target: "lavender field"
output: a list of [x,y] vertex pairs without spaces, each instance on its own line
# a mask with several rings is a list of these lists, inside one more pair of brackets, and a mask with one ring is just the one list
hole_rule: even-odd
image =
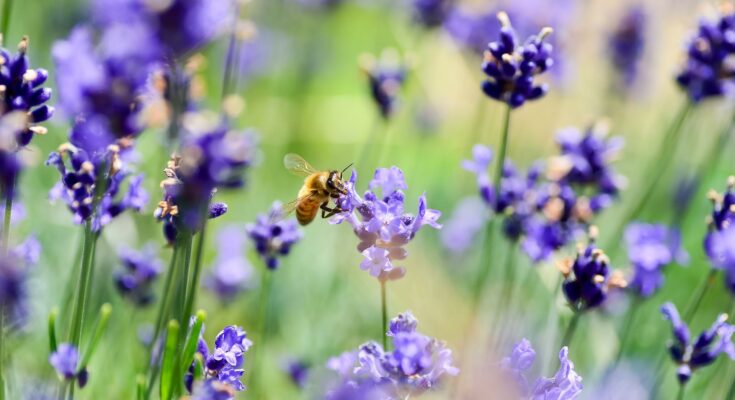
[[268,399],[383,400],[434,399],[562,400],[735,399],[735,229],[735,3],[723,1],[439,0],[1,0],[0,15],[0,399],[84,399]]

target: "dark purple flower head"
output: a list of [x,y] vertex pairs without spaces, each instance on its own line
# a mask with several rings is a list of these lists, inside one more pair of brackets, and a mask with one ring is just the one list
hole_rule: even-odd
[[49,356],[49,362],[53,367],[61,378],[67,381],[76,380],[80,388],[83,388],[86,384],[88,380],[88,371],[85,369],[78,370],[79,354],[76,347],[68,343],[61,343],[58,346],[56,351]]
[[[15,198],[16,192],[15,188],[18,177],[23,168],[23,164],[20,156],[17,152],[17,148],[16,139],[13,131],[8,131],[0,130],[0,200],[4,205],[7,198]],[[0,124],[3,122],[0,119]]]
[[365,257],[359,267],[378,279],[385,280],[398,279],[406,273],[402,267],[394,265],[394,261],[406,259],[407,253],[405,247],[423,226],[430,226],[436,229],[442,228],[437,219],[442,215],[439,211],[428,208],[425,193],[419,199],[416,215],[404,212],[405,198],[403,190],[407,188],[402,171],[397,167],[388,168],[380,168],[376,170],[373,179],[369,184],[370,189],[361,196],[355,191],[356,171],[346,184],[349,193],[337,200],[337,204],[344,212],[336,215],[330,222],[336,224],[346,221],[353,227],[353,231],[360,240],[357,249]]
[[52,189],[49,196],[53,200],[63,200],[73,215],[74,222],[80,224],[91,220],[93,230],[98,232],[120,214],[129,209],[141,211],[149,199],[147,193],[142,187],[143,175],[133,176],[128,180],[127,191],[123,191],[123,185],[127,177],[132,175],[121,161],[121,153],[127,145],[125,140],[118,144],[109,145],[104,153],[97,153],[94,159],[88,152],[69,143],[60,146],[58,152],[52,152],[46,161],[47,165],[56,167],[62,178]]
[[408,68],[405,61],[400,59],[399,54],[393,49],[385,49],[378,60],[374,56],[367,54],[363,55],[360,60],[360,67],[367,77],[371,96],[383,118],[387,119],[392,116],[396,109],[398,104],[398,95],[406,79]]
[[117,271],[114,276],[116,287],[124,297],[132,301],[135,305],[142,306],[148,305],[153,299],[153,284],[162,271],[162,263],[157,257],[156,251],[154,245],[149,244],[140,251],[137,251],[125,248],[119,252],[119,257],[123,268]]
[[659,224],[650,224],[635,222],[628,225],[625,231],[624,237],[628,250],[628,257],[633,267],[634,272],[631,285],[638,295],[645,297],[651,297],[663,284],[663,268],[674,262],[683,263],[688,262],[688,255],[681,245],[681,238],[678,230]]
[[251,287],[253,283],[253,267],[245,256],[245,249],[247,238],[245,231],[240,227],[228,226],[221,229],[217,235],[217,255],[213,268],[205,280],[206,287],[217,295],[221,301],[226,302],[233,300],[236,295]]
[[511,25],[508,16],[505,12],[499,12],[497,16],[501,23],[500,36],[498,40],[490,43],[484,57],[482,68],[488,79],[483,82],[482,90],[489,97],[505,103],[514,108],[520,107],[527,101],[538,99],[545,95],[548,89],[546,85],[537,85],[533,82],[535,77],[545,72],[554,63],[551,57],[552,45],[543,41],[552,31],[550,27],[543,28],[537,36],[532,36],[522,45],[517,44],[516,33]]
[[506,371],[515,382],[518,390],[523,399],[540,399],[573,400],[581,394],[583,388],[582,377],[578,375],[574,369],[574,365],[568,357],[568,348],[564,347],[560,350],[559,355],[560,366],[554,377],[550,378],[541,377],[537,378],[534,384],[530,384],[527,376],[536,358],[536,353],[530,342],[524,338],[514,346],[510,355],[502,359],[501,368]]
[[733,34],[735,27],[735,14],[730,9],[720,14],[716,20],[701,20],[697,31],[690,40],[687,49],[687,58],[681,70],[676,77],[677,83],[687,94],[692,101],[697,102],[709,98],[732,95],[735,88],[733,84],[733,76],[735,76],[735,67],[731,61],[735,50],[735,38]]
[[[609,290],[626,287],[627,283],[618,271],[611,272],[609,268],[609,260],[602,250],[598,249],[592,240],[586,248],[580,248],[576,257],[573,261],[569,259],[560,263],[559,267],[565,278],[562,289],[571,307],[576,311],[581,311],[598,307],[605,301]],[[592,233],[591,238],[595,237],[597,233]]]
[[693,372],[702,367],[712,364],[718,356],[724,353],[733,360],[735,360],[735,345],[732,341],[732,337],[735,332],[735,326],[727,324],[727,314],[720,314],[711,327],[703,332],[692,342],[689,329],[685,322],[681,319],[675,306],[667,301],[661,308],[664,317],[671,322],[674,338],[668,345],[669,352],[673,361],[677,363],[677,376],[681,384],[685,384],[690,379]]
[[48,77],[48,72],[43,69],[32,69],[27,55],[28,43],[28,37],[23,37],[17,48],[17,52],[14,56],[6,49],[0,46],[0,90],[3,100],[0,110],[0,116],[5,116],[13,113],[17,113],[22,116],[23,124],[16,129],[15,136],[17,146],[22,148],[28,145],[35,134],[45,134],[47,130],[38,124],[47,120],[53,115],[54,108],[45,104],[51,97],[51,89],[43,86]]
[[302,237],[302,233],[294,219],[284,219],[282,203],[275,201],[268,214],[262,214],[258,215],[256,222],[246,225],[246,232],[254,244],[256,251],[265,264],[268,269],[273,270],[279,267],[279,258],[288,255],[292,246],[298,242]]
[[179,152],[168,163],[165,172],[166,178],[161,183],[164,195],[155,214],[158,219],[164,221],[164,233],[171,243],[175,238],[176,232],[182,228],[192,231],[199,230],[205,218],[215,218],[224,214],[228,207],[223,203],[209,203],[218,189],[232,189],[242,187],[245,182],[243,176],[244,170],[252,164],[255,149],[253,136],[249,133],[230,131],[224,125],[208,126],[206,121],[200,126],[196,124],[198,118],[192,116],[191,125],[187,127],[187,134],[183,139]]
[[340,379],[338,388],[346,384],[356,388],[366,383],[379,385],[387,393],[385,398],[404,398],[409,395],[412,397],[437,387],[445,375],[456,375],[460,371],[452,365],[451,350],[447,349],[445,343],[413,331],[399,331],[392,335],[394,351],[386,352],[378,343],[368,342],[360,346],[357,351],[345,353],[337,358],[330,359],[327,367],[339,373]]
[[434,28],[442,25],[451,10],[453,0],[412,0],[411,9],[413,19],[419,24],[427,28]]
[[735,177],[729,177],[726,191],[721,194],[714,191],[710,191],[709,196],[713,204],[713,210],[711,214],[708,218],[708,231],[705,236],[703,245],[705,252],[714,268],[725,270],[725,282],[730,290],[735,294],[735,226],[732,224],[735,219],[735,193],[732,188],[735,187]]
[[640,6],[631,6],[625,13],[609,37],[608,46],[609,50],[610,60],[622,84],[626,87],[630,87],[635,81],[638,74],[639,65],[644,51],[647,20],[647,16],[644,9]]
[[560,156],[553,158],[549,166],[549,173],[551,180],[587,189],[592,193],[589,200],[592,211],[596,212],[608,205],[612,197],[617,195],[623,184],[623,178],[617,174],[611,163],[616,159],[624,144],[622,137],[607,137],[608,127],[606,123],[602,122],[591,125],[584,133],[576,128],[565,128],[557,133],[556,140],[560,150]]

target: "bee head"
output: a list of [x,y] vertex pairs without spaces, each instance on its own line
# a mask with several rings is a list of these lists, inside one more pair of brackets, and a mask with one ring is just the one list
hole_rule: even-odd
[[347,195],[347,190],[346,188],[340,172],[336,170],[330,171],[330,172],[326,182],[326,186],[332,193],[336,192],[342,195]]

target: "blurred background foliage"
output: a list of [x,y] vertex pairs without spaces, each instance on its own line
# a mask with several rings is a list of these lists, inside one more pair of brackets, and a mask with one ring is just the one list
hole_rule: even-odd
[[[463,49],[443,29],[425,30],[413,23],[403,1],[347,1],[329,10],[305,7],[296,0],[253,0],[246,15],[257,24],[258,36],[242,47],[245,109],[236,125],[255,128],[260,134],[259,164],[249,171],[246,190],[217,194],[231,207],[227,215],[211,222],[210,233],[231,225],[243,227],[276,200],[286,202],[295,198],[301,182],[282,168],[284,153],[297,151],[319,168],[341,168],[356,160],[371,135],[386,135],[389,143],[382,164],[400,166],[407,176],[409,205],[426,192],[430,207],[442,210],[445,222],[460,199],[475,194],[474,177],[459,166],[476,141],[497,147],[503,106],[484,97],[479,88],[482,77],[479,57]],[[550,95],[513,113],[509,155],[520,166],[557,153],[553,133],[565,126],[584,127],[601,117],[608,118],[613,134],[625,136],[626,145],[616,166],[629,182],[619,202],[598,220],[602,242],[618,249],[608,249],[614,268],[629,268],[620,238],[610,236],[632,202],[644,189],[638,182],[659,148],[662,132],[686,99],[672,79],[683,58],[684,44],[701,16],[713,13],[715,2],[647,0],[638,2],[516,0],[536,4],[530,17],[545,21],[564,7],[564,26],[553,26],[563,52],[556,56],[566,71],[552,78]],[[327,358],[380,335],[379,284],[357,268],[361,259],[349,227],[318,220],[304,229],[305,236],[274,274],[271,332],[261,373],[268,399],[308,397],[291,382],[280,366],[292,356],[320,368]],[[43,246],[42,260],[31,276],[33,314],[29,325],[12,339],[12,386],[29,391],[54,383],[54,374],[46,359],[45,315],[54,306],[64,307],[65,288],[73,278],[81,233],[62,204],[49,205],[47,193],[59,176],[53,168],[43,166],[46,155],[66,140],[69,121],[57,114],[47,136],[35,140],[26,158],[34,165],[22,177],[20,196],[27,218],[12,232],[15,239],[34,232]],[[154,319],[154,306],[139,311],[121,299],[113,287],[112,272],[118,265],[116,249],[154,242],[165,261],[171,254],[152,215],[166,158],[163,131],[152,129],[141,135],[139,169],[144,172],[151,199],[146,214],[125,214],[104,232],[98,252],[91,311],[104,302],[112,302],[115,314],[90,369],[90,386],[80,393],[81,399],[132,398],[136,373],[147,359],[137,337],[139,328]],[[389,285],[389,315],[409,309],[419,318],[421,332],[446,340],[459,358],[469,316],[470,291],[479,261],[479,238],[470,251],[455,257],[442,249],[438,231],[424,232],[409,247],[406,278]],[[706,227],[703,221],[711,207],[704,194],[710,187],[722,190],[733,167],[731,144],[720,166],[707,173],[682,228],[690,266],[668,268],[664,289],[642,304],[628,352],[633,379],[643,379],[662,354],[670,337],[669,325],[659,316],[658,307],[667,299],[683,308],[710,268],[700,246]],[[644,221],[669,223],[673,219],[672,200],[676,181],[692,174],[703,163],[719,132],[731,122],[732,102],[717,100],[702,103],[687,123],[673,165],[641,216]],[[15,2],[8,43],[16,43],[24,33],[30,36],[32,64],[54,71],[49,52],[54,41],[66,37],[73,26],[88,18],[88,4],[82,0]],[[532,274],[522,289],[521,312],[514,316],[516,340],[528,336],[542,354],[555,351],[554,331],[561,329],[551,316],[560,315],[562,325],[569,316],[560,297],[551,297],[558,277],[552,261],[533,267],[524,257],[518,267]],[[583,398],[619,398],[614,390],[601,391],[604,368],[614,359],[625,299],[620,299],[602,313],[594,313],[583,321],[570,353],[586,385]],[[378,54],[386,47],[398,49],[413,64],[395,116],[381,123],[356,60],[365,52]],[[621,92],[611,71],[607,40],[616,23],[630,4],[642,4],[649,17],[639,78],[630,92]],[[234,323],[254,332],[259,303],[257,276],[251,290],[225,305],[203,287],[197,307],[208,311],[206,338],[211,339],[221,327]],[[734,366],[721,361],[692,380],[687,394],[693,398],[720,398],[735,374]],[[223,38],[203,51],[206,61],[200,76],[207,91],[203,103],[217,109],[227,40]],[[483,388],[483,366],[497,361],[478,334],[462,372],[475,393],[486,393],[493,388]],[[693,322],[693,332],[708,325],[718,313],[733,309],[733,299],[720,282],[711,288]],[[204,263],[209,266],[216,256],[217,234],[210,234]],[[670,368],[661,398],[673,398],[675,377]],[[462,7],[504,7],[501,1],[465,1]],[[357,164],[359,189],[365,190],[371,170]],[[480,309],[480,325],[487,325],[495,310],[488,303]],[[505,246],[497,243],[492,262],[501,265]],[[258,276],[264,271],[261,263],[251,254]],[[494,278],[486,293],[496,292],[500,283]],[[571,247],[555,257],[574,255]],[[440,392],[426,397],[445,398],[448,394]],[[253,365],[246,360],[246,377]]]

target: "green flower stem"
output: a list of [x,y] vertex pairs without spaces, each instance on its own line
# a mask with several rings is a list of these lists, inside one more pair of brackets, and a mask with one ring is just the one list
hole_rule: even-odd
[[388,350],[387,343],[388,318],[387,309],[386,283],[386,281],[382,280],[380,281],[381,291],[381,302],[382,324],[382,331],[380,336],[382,340],[383,349],[386,351]]
[[503,121],[503,125],[501,133],[501,139],[493,183],[496,196],[499,192],[501,184],[503,169],[507,153],[510,119],[512,108],[508,105],[505,110]]
[[49,347],[50,353],[56,352],[57,346],[56,325],[56,321],[58,314],[58,308],[53,308],[49,314],[48,319],[48,325]]
[[194,264],[191,277],[188,281],[186,292],[186,297],[184,317],[187,321],[192,315],[199,283],[201,272],[201,267],[206,237],[207,217],[204,215],[203,223],[197,239],[196,251],[196,255],[194,260]]
[[[681,384],[678,391],[677,400],[682,400],[684,399],[685,389],[685,385],[683,384]],[[729,399],[732,397],[726,397]]]
[[518,242],[513,240],[508,248],[503,269],[504,276],[501,282],[502,287],[498,304],[494,313],[493,322],[491,329],[493,337],[498,348],[502,346],[503,338],[507,327],[511,322],[502,317],[510,314],[509,307],[513,307],[513,300],[515,286],[516,270],[516,263],[518,251]]
[[174,382],[175,358],[178,353],[178,341],[180,326],[176,320],[171,320],[168,325],[163,357],[162,360],[162,370],[159,391],[160,389],[160,400],[171,400],[174,394]]
[[258,326],[257,331],[258,335],[254,340],[258,347],[255,350],[250,378],[251,383],[250,388],[253,398],[259,399],[263,397],[261,391],[261,377],[264,371],[264,365],[261,365],[265,359],[264,354],[266,350],[266,343],[268,336],[268,325],[270,301],[273,283],[273,278],[271,275],[277,272],[264,268],[261,279],[261,286],[259,303]]
[[561,343],[559,347],[560,348],[567,346],[568,347],[571,343],[578,326],[579,321],[582,314],[582,311],[575,311],[564,333]]
[[695,294],[691,299],[688,305],[683,314],[683,319],[689,322],[698,309],[706,293],[710,292],[711,287],[715,283],[717,274],[719,270],[712,268],[709,272],[705,279],[701,282]]
[[13,3],[13,0],[4,0],[2,15],[2,32],[1,30],[3,40],[6,40],[9,31],[9,27],[10,23]]
[[104,303],[101,307],[98,320],[95,327],[94,332],[86,349],[79,367],[80,370],[86,368],[89,363],[94,352],[107,326],[108,321],[112,311],[112,306],[108,303]]
[[74,306],[69,333],[69,342],[73,345],[78,347],[81,337],[85,314],[85,310],[90,290],[90,279],[92,272],[94,261],[92,256],[96,241],[98,236],[92,231],[91,225],[91,221],[86,221],[84,228],[84,239],[82,261],[76,297],[74,302]]
[[9,193],[6,196],[4,207],[4,211],[2,232],[2,254],[4,255],[8,254],[10,233],[10,228],[12,209],[12,204],[13,200]]

